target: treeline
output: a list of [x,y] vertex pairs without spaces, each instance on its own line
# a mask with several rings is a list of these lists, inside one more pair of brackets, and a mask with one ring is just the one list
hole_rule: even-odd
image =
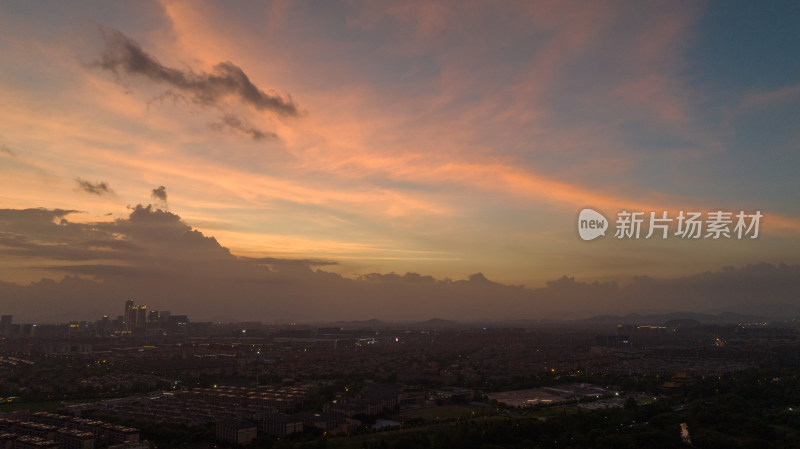
[[[542,419],[526,414],[462,421],[447,427],[437,426],[424,429],[413,429],[391,432],[365,440],[336,439],[298,443],[294,447],[364,448],[373,449],[415,448],[443,449],[448,448],[481,449],[510,448],[675,448],[684,447],[707,448],[797,448],[800,436],[800,373],[797,369],[755,369],[719,377],[706,377],[663,400],[647,405],[637,405],[629,400],[624,408],[590,411],[579,409]],[[680,423],[686,423],[691,441],[682,440]]]

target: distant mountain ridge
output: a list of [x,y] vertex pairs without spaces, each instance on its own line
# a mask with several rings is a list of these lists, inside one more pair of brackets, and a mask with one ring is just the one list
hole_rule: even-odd
[[649,314],[632,313],[625,315],[600,315],[587,318],[570,320],[556,320],[550,319],[534,320],[530,319],[491,321],[457,321],[438,318],[433,318],[418,322],[389,322],[377,319],[354,321],[338,321],[330,323],[315,323],[321,327],[337,327],[347,329],[367,328],[374,329],[442,330],[488,328],[486,329],[509,328],[538,328],[604,326],[629,325],[663,325],[668,322],[678,320],[693,320],[705,325],[722,325],[752,323],[767,323],[786,322],[790,320],[791,316],[776,317],[728,312],[722,312],[717,314],[688,312],[673,312],[669,313]]

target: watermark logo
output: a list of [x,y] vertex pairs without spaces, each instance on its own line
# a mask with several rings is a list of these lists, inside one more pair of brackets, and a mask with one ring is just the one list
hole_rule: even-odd
[[604,235],[609,225],[609,221],[600,213],[594,210],[586,208],[579,213],[578,222],[578,232],[581,239],[588,241]]
[[[651,212],[621,210],[617,215],[614,237],[618,239],[666,239],[670,237],[685,239],[740,239],[747,238],[754,239],[759,236],[760,222],[764,215],[759,210],[752,214],[741,210],[737,213],[719,210],[706,212],[680,210],[676,215],[670,216],[669,211]],[[603,215],[594,210],[586,208],[581,211],[578,218],[578,232],[581,239],[588,241],[605,235],[610,223]]]

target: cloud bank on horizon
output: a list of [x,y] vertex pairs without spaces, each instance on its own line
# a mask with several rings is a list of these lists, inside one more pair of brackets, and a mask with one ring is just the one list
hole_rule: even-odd
[[[169,206],[178,228],[193,225],[187,235],[214,236],[214,243],[197,250],[224,265],[272,273],[275,265],[308,276],[362,287],[381,273],[419,273],[420,279],[458,279],[478,271],[503,286],[524,285],[537,292],[565,274],[598,285],[628,285],[639,276],[680,280],[725,266],[797,265],[800,245],[800,151],[800,33],[796,25],[800,4],[780,1],[768,7],[717,1],[653,3],[545,1],[532,3],[442,2],[340,2],[308,3],[153,0],[134,4],[115,2],[0,4],[0,60],[7,69],[0,72],[0,207],[63,224],[63,229],[41,223],[0,236],[0,281],[21,285],[47,278],[111,276],[137,278],[176,268],[168,263],[139,267],[136,257],[156,254],[146,238],[134,249],[113,234],[152,214]],[[586,206],[613,216],[618,210],[761,210],[764,214],[760,238],[750,241],[618,241],[607,237],[588,243],[576,238],[575,215]],[[103,244],[53,243],[68,231]],[[156,209],[128,214],[124,206],[152,202]],[[588,306],[576,298],[567,309],[578,314]],[[307,298],[325,290],[299,288]]]
[[672,279],[636,278],[628,285],[606,282],[585,283],[566,276],[548,282],[544,288],[533,289],[493,282],[478,272],[463,280],[440,279],[416,273],[369,273],[352,280],[322,269],[336,262],[319,260],[237,257],[215,240],[188,226],[179,216],[151,205],[133,207],[128,217],[100,223],[73,223],[67,219],[77,211],[38,209],[0,209],[0,241],[7,259],[22,263],[47,264],[41,268],[69,274],[58,282],[46,278],[24,286],[0,281],[0,308],[22,320],[45,321],[89,320],[117,313],[125,299],[134,298],[156,310],[188,311],[195,320],[332,321],[376,318],[399,321],[424,320],[435,316],[461,320],[495,320],[559,318],[582,318],[600,314],[640,312],[731,312],[783,316],[800,313],[800,266],[762,264]]

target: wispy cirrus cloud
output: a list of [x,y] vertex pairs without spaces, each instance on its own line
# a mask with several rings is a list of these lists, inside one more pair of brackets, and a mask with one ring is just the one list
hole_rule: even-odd
[[[500,5],[478,1],[381,3],[352,1],[312,9],[297,3],[250,3],[231,9],[210,1],[164,0],[142,25],[98,16],[88,7],[75,13],[106,24],[102,41],[94,27],[84,30],[87,47],[66,38],[53,47],[46,40],[74,25],[34,7],[18,13],[34,25],[29,33],[6,33],[0,43],[19,50],[0,53],[12,70],[1,74],[0,134],[18,156],[1,153],[3,178],[12,180],[0,194],[5,207],[70,206],[88,212],[75,219],[85,221],[103,216],[113,207],[110,194],[75,194],[75,176],[99,176],[132,203],[162,200],[149,196],[153,187],[169,184],[169,200],[202,231],[213,234],[237,255],[341,260],[332,270],[349,275],[377,271],[422,270],[442,277],[481,270],[493,279],[501,272],[509,282],[538,282],[580,264],[590,249],[573,245],[570,224],[576,208],[590,205],[611,213],[623,207],[647,210],[718,207],[764,209],[764,240],[718,252],[674,246],[649,258],[662,264],[647,266],[647,274],[758,261],[784,262],[800,231],[800,220],[789,196],[796,188],[796,177],[786,175],[796,160],[792,152],[779,159],[741,156],[770,146],[757,131],[734,155],[724,129],[745,129],[725,122],[732,115],[756,128],[768,122],[781,129],[798,99],[795,78],[787,84],[734,93],[719,87],[733,113],[709,106],[706,80],[696,78],[694,47],[704,6],[696,1],[644,6],[620,2],[597,4],[558,0]],[[646,264],[612,265],[600,275],[635,272]],[[45,181],[22,162],[40,164],[53,174]],[[576,254],[554,266],[539,254]],[[747,183],[730,173],[736,165],[753,174]],[[387,261],[412,258],[430,269]],[[73,63],[76,50],[92,69]],[[0,23],[8,25],[13,14],[0,14]],[[586,264],[579,276],[599,269]],[[51,30],[45,38],[33,30]]]

